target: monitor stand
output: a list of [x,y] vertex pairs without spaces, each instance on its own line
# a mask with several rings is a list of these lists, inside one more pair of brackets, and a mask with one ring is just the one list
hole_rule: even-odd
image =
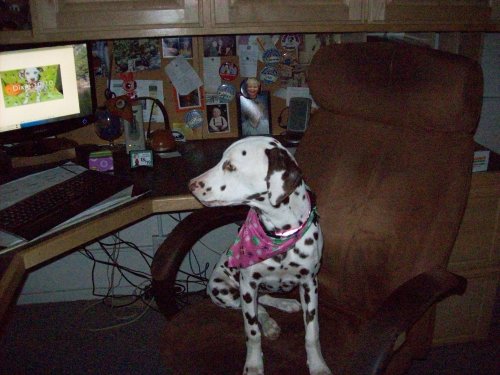
[[73,149],[79,144],[77,142],[66,138],[45,138],[31,141],[23,142],[11,147],[5,147],[5,151],[7,152],[10,157],[30,157],[51,154],[62,150]]

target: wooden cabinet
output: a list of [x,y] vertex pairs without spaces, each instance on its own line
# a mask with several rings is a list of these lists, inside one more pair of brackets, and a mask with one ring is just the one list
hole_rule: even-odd
[[345,27],[349,25],[359,25],[363,22],[361,9],[363,5],[359,0],[355,6],[344,0],[305,1],[299,0],[278,1],[260,0],[212,0],[213,25],[214,29],[230,29],[232,34],[234,30],[251,30],[256,33],[261,32],[290,31],[302,32],[323,30],[331,31],[334,26]]
[[392,24],[401,24],[410,25],[414,24],[425,25],[429,27],[445,27],[449,30],[453,28],[453,25],[479,25],[487,23],[491,16],[491,11],[488,0],[437,0],[429,1],[407,0],[369,0],[368,22],[380,22]]
[[85,39],[116,38],[148,36],[165,36],[168,32],[177,35],[190,31],[203,28],[202,15],[202,0],[170,0],[112,1],[82,0],[40,0],[31,2],[32,19],[35,39]]
[[153,37],[180,35],[194,35],[320,32],[448,31],[497,31],[499,1],[479,0],[319,0],[309,1],[295,0],[87,0],[30,0],[33,31],[0,31],[0,43],[8,43]]
[[452,272],[462,275],[468,279],[468,286],[464,295],[451,297],[438,304],[437,308],[434,344],[440,344],[461,342],[486,339],[489,331],[500,271],[500,172],[474,173],[469,198],[463,221],[450,259],[448,269]]

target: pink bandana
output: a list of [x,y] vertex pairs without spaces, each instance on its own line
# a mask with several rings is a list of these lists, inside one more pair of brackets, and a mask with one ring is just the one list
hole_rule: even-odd
[[245,268],[287,251],[298,241],[309,228],[316,216],[316,208],[314,207],[310,212],[308,220],[298,228],[290,230],[278,235],[278,237],[270,236],[264,229],[254,209],[250,209],[245,222],[241,228],[237,237],[233,245],[228,250],[229,259],[228,263],[229,267]]

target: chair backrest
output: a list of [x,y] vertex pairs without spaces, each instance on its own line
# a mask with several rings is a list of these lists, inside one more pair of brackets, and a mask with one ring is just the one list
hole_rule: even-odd
[[320,276],[322,301],[339,303],[356,312],[371,313],[389,293],[411,277],[437,266],[446,266],[464,211],[470,184],[473,155],[473,135],[479,119],[482,100],[482,73],[479,64],[467,58],[422,47],[391,42],[355,43],[321,48],[314,57],[308,73],[308,82],[314,99],[320,108],[314,115],[297,151],[297,158],[309,185],[317,195],[320,218],[325,240],[325,251]]

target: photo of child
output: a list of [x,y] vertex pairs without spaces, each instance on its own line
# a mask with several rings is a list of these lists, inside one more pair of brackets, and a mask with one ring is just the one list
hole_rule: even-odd
[[270,95],[268,91],[261,91],[261,83],[255,78],[249,78],[242,82],[239,96],[237,101],[238,107],[240,135],[243,136],[271,134]]
[[208,129],[210,133],[214,133],[229,132],[228,111],[227,104],[217,104],[215,105],[207,105],[207,111]]

